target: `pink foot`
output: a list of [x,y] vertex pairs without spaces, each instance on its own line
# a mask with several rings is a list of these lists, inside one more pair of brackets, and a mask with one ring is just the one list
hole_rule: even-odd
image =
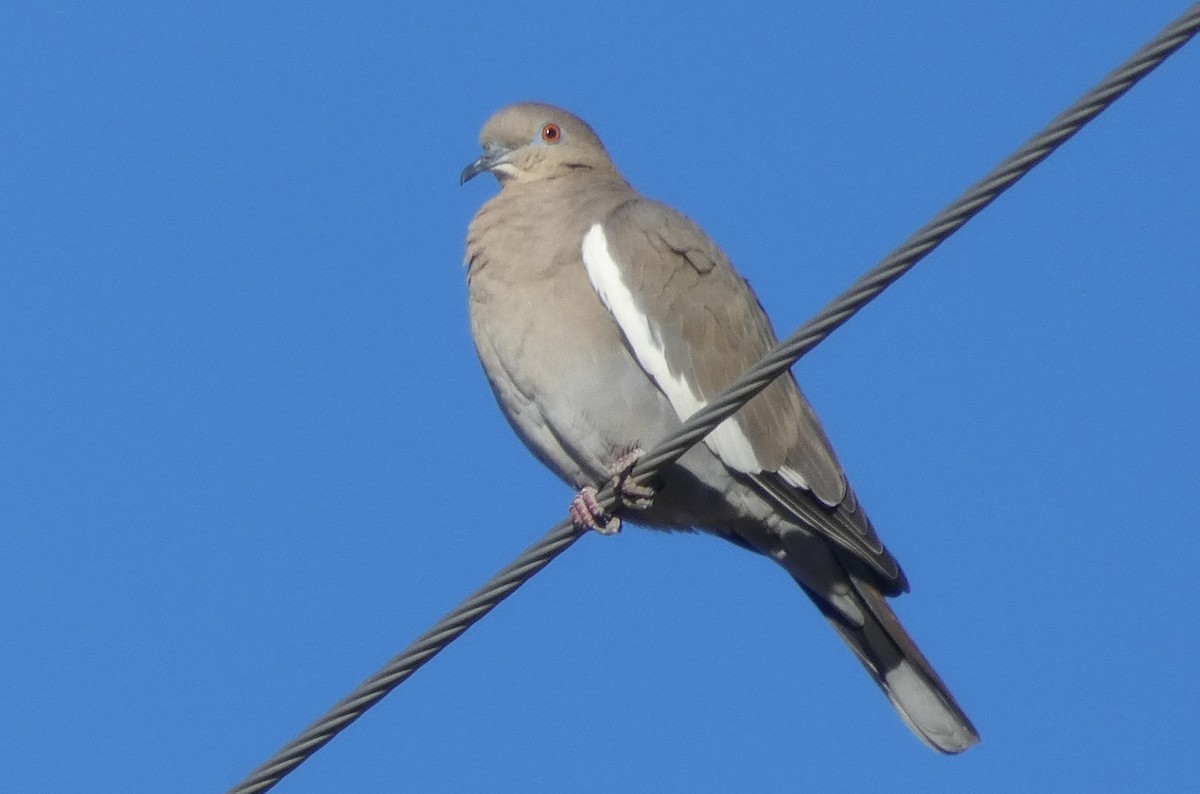
[[[649,508],[655,494],[654,488],[637,484],[629,478],[632,470],[644,452],[641,448],[634,448],[620,456],[608,470],[613,474],[607,484],[611,486],[618,496],[618,506],[628,506],[643,510]],[[571,520],[580,531],[594,530],[606,536],[618,533],[621,527],[620,519],[605,511],[597,501],[597,489],[586,485],[575,496],[570,507]]]
[[609,482],[618,494],[620,504],[627,505],[640,510],[648,509],[651,505],[656,492],[654,488],[645,485],[641,485],[630,479],[633,470],[637,463],[644,454],[644,450],[639,447],[634,447],[619,457],[612,465],[608,471],[613,475]]
[[581,531],[594,530],[604,535],[610,535],[618,533],[622,527],[620,519],[606,512],[596,499],[597,491],[593,486],[585,486],[576,494],[570,506],[570,513],[573,524]]

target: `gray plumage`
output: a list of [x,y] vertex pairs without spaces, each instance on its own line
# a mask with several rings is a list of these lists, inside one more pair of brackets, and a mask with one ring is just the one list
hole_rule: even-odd
[[[463,172],[462,181],[489,170],[500,180],[503,189],[480,209],[467,232],[467,263],[472,330],[480,359],[500,406],[517,434],[541,461],[576,489],[608,479],[612,462],[633,447],[651,447],[775,345],[775,334],[756,297],[717,245],[690,218],[638,194],[621,176],[590,126],[570,113],[547,104],[521,103],[501,110],[482,128],[483,155]],[[778,561],[820,608],[918,736],[940,752],[958,753],[979,741],[974,728],[885,601],[909,588],[900,566],[883,545],[854,494],[816,416],[790,374],[780,378],[664,473],[651,506],[629,517],[651,527],[706,530]]]

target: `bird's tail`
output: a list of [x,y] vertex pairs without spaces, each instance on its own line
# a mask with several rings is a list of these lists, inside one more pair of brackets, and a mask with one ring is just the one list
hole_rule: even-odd
[[855,593],[865,607],[861,626],[852,625],[837,614],[825,611],[830,622],[850,647],[914,733],[931,747],[941,752],[951,754],[960,753],[979,742],[978,733],[951,693],[904,628],[877,587],[854,573],[852,564],[848,573]]

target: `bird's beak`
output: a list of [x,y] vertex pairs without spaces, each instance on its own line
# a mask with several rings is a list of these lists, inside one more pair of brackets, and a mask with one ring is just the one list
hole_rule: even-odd
[[502,147],[495,146],[486,148],[484,154],[465,168],[460,175],[460,186],[476,176],[484,172],[490,171],[497,166],[502,164],[512,150]]

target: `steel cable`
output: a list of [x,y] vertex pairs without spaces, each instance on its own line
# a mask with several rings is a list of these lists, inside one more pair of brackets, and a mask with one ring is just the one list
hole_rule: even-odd
[[[1200,3],[1196,4],[1021,147],[800,328],[637,462],[631,475],[639,482],[648,482],[732,414],[906,272],[1161,63],[1200,31]],[[232,789],[228,794],[251,794],[267,791],[402,682],[582,536],[569,521],[563,521],[533,546],[341,701]],[[616,509],[616,497],[609,486],[599,492],[598,501],[607,509]]]

